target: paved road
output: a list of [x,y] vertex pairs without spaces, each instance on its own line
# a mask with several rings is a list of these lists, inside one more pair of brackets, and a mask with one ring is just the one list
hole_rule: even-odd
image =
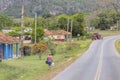
[[62,72],[54,78],[51,80],[120,80],[120,55],[119,57],[118,53],[115,48],[114,45],[115,40],[120,39],[120,36],[110,36],[112,37],[107,37],[102,40],[98,40],[94,41],[93,42],[90,47],[88,51],[81,57],[72,64]]

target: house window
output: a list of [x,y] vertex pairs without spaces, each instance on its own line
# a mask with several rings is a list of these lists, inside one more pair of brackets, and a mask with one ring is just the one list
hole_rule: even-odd
[[59,35],[58,34],[57,39],[61,39],[61,36]]

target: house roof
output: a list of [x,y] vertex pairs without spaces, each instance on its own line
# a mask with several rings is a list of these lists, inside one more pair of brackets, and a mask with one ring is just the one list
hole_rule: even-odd
[[71,33],[63,30],[45,30],[45,36],[54,35],[71,35]]
[[9,36],[1,32],[0,33],[0,43],[19,43],[20,41],[20,40],[11,36]]

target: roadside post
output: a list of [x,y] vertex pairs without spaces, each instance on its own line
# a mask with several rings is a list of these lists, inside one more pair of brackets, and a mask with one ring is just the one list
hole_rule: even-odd
[[77,40],[80,40],[80,34],[77,34]]

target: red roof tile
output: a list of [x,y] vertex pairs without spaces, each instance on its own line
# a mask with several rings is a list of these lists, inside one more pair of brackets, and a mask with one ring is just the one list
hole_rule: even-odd
[[21,41],[19,39],[9,36],[3,33],[0,33],[0,43],[19,43]]
[[72,33],[62,30],[45,30],[45,36],[54,35],[70,35]]

